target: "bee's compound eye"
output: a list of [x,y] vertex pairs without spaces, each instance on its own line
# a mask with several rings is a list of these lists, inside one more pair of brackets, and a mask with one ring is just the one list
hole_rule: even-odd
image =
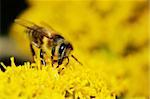
[[66,46],[64,43],[62,43],[59,48],[59,54],[63,54],[62,53],[64,50]]

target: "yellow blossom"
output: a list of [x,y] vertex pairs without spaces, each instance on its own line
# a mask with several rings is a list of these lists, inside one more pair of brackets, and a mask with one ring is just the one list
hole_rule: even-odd
[[[47,64],[47,66],[41,66],[40,59],[37,58],[35,63],[30,63],[28,62],[21,66],[16,66],[12,57],[11,61],[12,61],[11,67],[6,67],[3,63],[2,65],[6,70],[6,72],[0,72],[0,96],[3,98],[19,98],[17,97],[26,98],[47,98],[52,97],[53,99],[64,98],[65,96],[69,99],[75,98],[88,99],[96,97],[98,99],[118,99],[124,98],[128,99],[132,98],[145,99],[149,97],[148,86],[149,84],[148,79],[149,67],[148,50],[149,52],[148,43],[149,39],[148,32],[148,0],[134,0],[128,1],[114,0],[116,1],[110,0],[105,1],[101,0],[76,0],[55,0],[27,0],[29,7],[17,17],[26,19],[37,24],[42,25],[41,23],[45,22],[50,25],[63,36],[73,44],[74,48],[73,54],[84,64],[81,66],[73,60],[71,59],[69,64],[59,76],[58,69],[51,67],[51,64]],[[28,37],[23,31],[25,29],[15,24],[13,24],[10,32],[10,36],[16,40],[20,49],[20,54],[24,56],[31,56],[29,45]]]

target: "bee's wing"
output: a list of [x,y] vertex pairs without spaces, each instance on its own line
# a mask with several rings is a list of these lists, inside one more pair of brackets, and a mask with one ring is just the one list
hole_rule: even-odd
[[[30,30],[33,30],[37,32],[38,33],[40,33],[44,36],[50,39],[51,39],[51,35],[47,35],[50,34],[50,31],[49,31],[43,27],[36,24],[27,20],[23,19],[15,19],[15,23],[16,23]],[[37,28],[32,28],[35,27]],[[41,29],[42,27],[42,31]]]
[[47,23],[43,21],[41,21],[40,24],[50,31],[52,34],[57,34],[60,33],[53,28],[52,27],[52,26]]
[[54,28],[53,28],[48,24],[45,22],[43,21],[39,23],[42,23],[40,24],[46,27],[51,31],[55,31]]
[[20,25],[29,29],[33,26],[39,27],[40,29],[40,26],[35,24],[35,23],[29,21],[24,19],[15,19],[14,22]]

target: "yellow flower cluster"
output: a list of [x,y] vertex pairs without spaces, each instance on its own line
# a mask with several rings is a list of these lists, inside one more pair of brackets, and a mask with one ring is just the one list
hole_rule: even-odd
[[0,80],[1,78],[0,87],[0,95],[1,99],[10,99],[8,98],[16,99],[20,98],[21,99],[28,99],[26,98],[33,99],[31,98],[38,99],[47,99],[51,98],[52,99],[78,99],[76,98],[85,99],[96,98],[115,99],[115,94],[111,93],[111,92],[108,86],[103,77],[98,75],[94,73],[89,70],[82,67],[75,67],[69,68],[71,67],[66,68],[61,74],[58,74],[58,72],[57,68],[52,68],[50,64],[47,64],[47,66],[41,65],[40,62],[41,62],[39,56],[35,61],[35,63],[30,64],[29,62],[25,62],[24,65],[16,67],[15,62],[14,64],[14,59],[12,56],[11,61],[11,67],[6,67],[2,62],[1,65],[7,70],[4,72],[0,71]]
[[[104,99],[115,98],[120,99],[125,98],[127,99],[132,98],[145,99],[149,97],[148,86],[149,85],[148,78],[149,69],[148,54],[148,43],[149,39],[148,32],[148,1],[144,0],[134,0],[128,1],[114,0],[116,1],[110,0],[105,1],[97,0],[76,0],[61,0],[63,1],[55,0],[28,0],[29,8],[26,9],[18,18],[26,19],[37,24],[43,25],[42,22],[44,22],[50,25],[63,36],[73,44],[74,48],[73,54],[83,63],[82,67],[78,65],[75,61],[71,59],[69,64],[59,76],[55,70],[53,70],[49,65],[45,67],[42,66],[42,70],[34,68],[31,68],[33,64],[39,67],[38,63],[34,63],[30,65],[27,62],[25,65],[16,67],[13,63],[11,67],[8,67],[6,72],[0,72],[1,85],[0,88],[2,96],[6,98],[10,96],[19,97],[27,97],[46,98],[50,97],[59,98],[64,98],[65,96],[72,99],[74,97],[75,99],[79,97],[85,99],[93,98]],[[29,56],[30,52],[29,43],[27,35],[23,33],[24,29],[20,26],[13,24],[10,32],[10,36],[16,40],[21,50],[19,54],[25,56]]]

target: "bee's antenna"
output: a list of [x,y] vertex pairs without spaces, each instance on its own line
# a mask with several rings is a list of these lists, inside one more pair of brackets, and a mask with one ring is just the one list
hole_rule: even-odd
[[75,59],[80,65],[84,65],[73,55],[70,56]]

